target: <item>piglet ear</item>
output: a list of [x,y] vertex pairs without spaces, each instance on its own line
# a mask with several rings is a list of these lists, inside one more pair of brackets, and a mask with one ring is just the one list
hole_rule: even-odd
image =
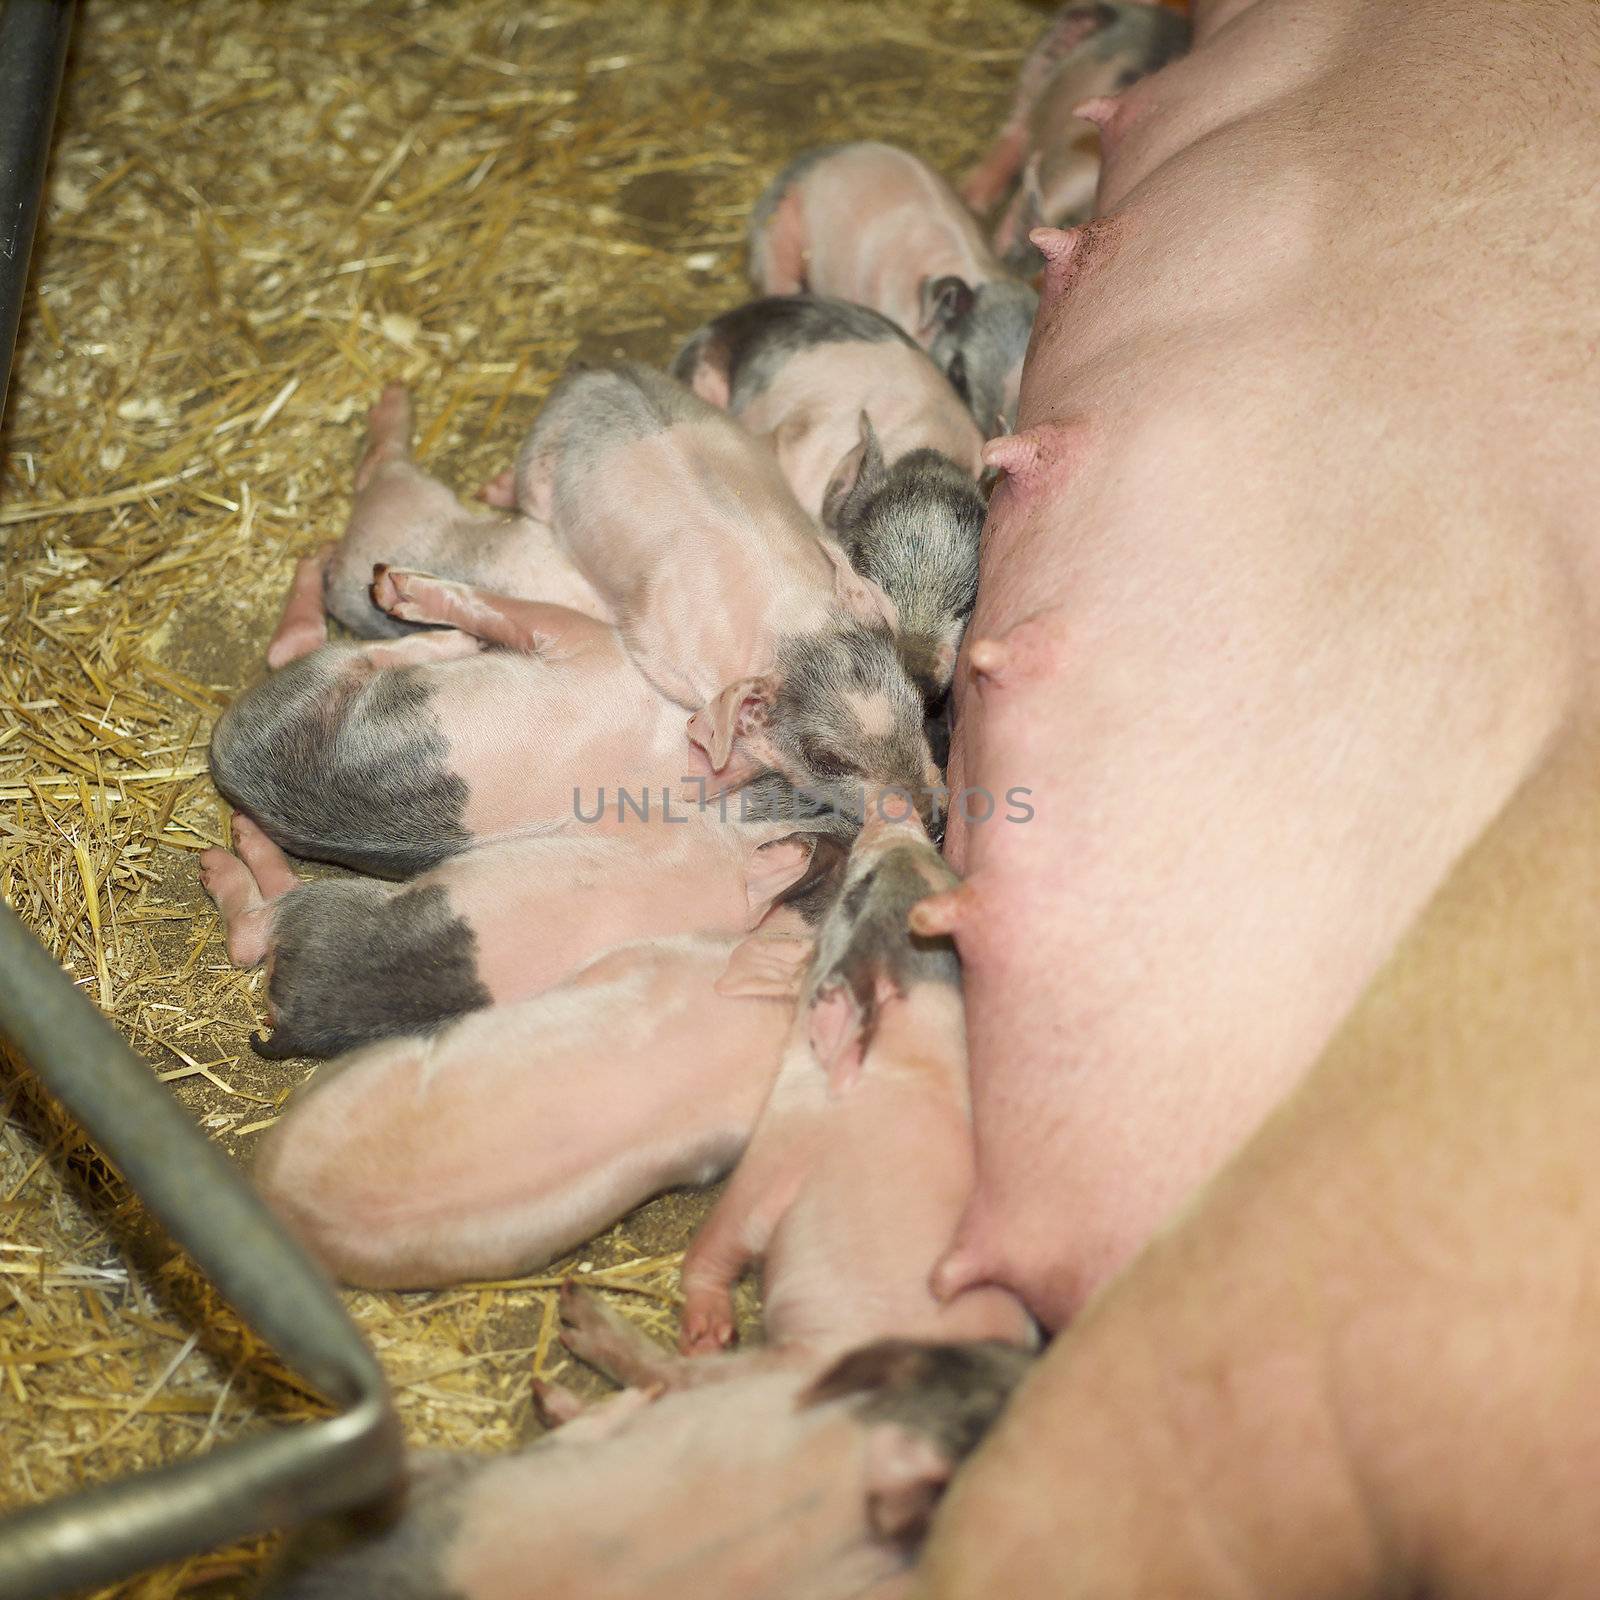
[[866,1442],[865,1482],[867,1520],[876,1536],[893,1543],[915,1543],[925,1534],[930,1517],[952,1473],[951,1460],[926,1436],[887,1422],[871,1427]]
[[813,940],[758,931],[743,940],[732,950],[726,967],[714,986],[718,994],[730,997],[757,997],[792,1000],[798,993],[802,977],[813,952]]
[[871,626],[885,623],[893,631],[899,631],[899,614],[895,604],[876,582],[857,571],[842,548],[833,539],[820,535],[818,541],[834,567],[836,600],[853,616]]
[[690,718],[688,730],[689,741],[705,751],[713,773],[719,773],[727,767],[736,738],[753,724],[756,711],[772,703],[776,686],[769,675],[735,680]]
[[831,1093],[838,1094],[848,1089],[859,1077],[867,1044],[864,1020],[855,999],[847,985],[839,984],[823,991],[814,997],[809,1009],[807,1022],[809,1042],[815,1059],[827,1074]]
[[811,864],[813,843],[802,835],[792,834],[761,845],[752,852],[746,868],[746,888],[749,916],[747,927],[753,928],[759,924],[777,897],[803,877]]
[[881,444],[867,412],[864,408],[859,415],[859,442],[842,457],[830,479],[823,497],[821,515],[824,526],[834,531],[853,522],[867,503],[882,487],[887,478],[887,468]]
[[954,275],[925,278],[921,290],[921,324],[918,336],[925,341],[931,339],[937,332],[963,317],[971,310],[975,300],[975,291],[964,279]]
[[[711,339],[695,351],[689,375],[689,386],[697,396],[721,410],[727,410],[732,396],[727,348],[720,340]],[[678,372],[680,379],[685,374]]]

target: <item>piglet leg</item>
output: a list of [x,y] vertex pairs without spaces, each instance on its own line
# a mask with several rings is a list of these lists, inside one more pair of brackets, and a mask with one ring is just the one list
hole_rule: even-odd
[[587,1413],[589,1406],[579,1395],[558,1382],[536,1378],[532,1381],[530,1392],[533,1411],[542,1425],[549,1430],[568,1425]]
[[686,1365],[681,1358],[670,1354],[604,1302],[596,1293],[568,1280],[560,1291],[562,1342],[572,1354],[626,1388],[663,1390],[681,1386],[680,1369]]
[[562,1340],[568,1351],[634,1393],[645,1389],[653,1395],[720,1382],[735,1375],[748,1375],[753,1368],[786,1364],[792,1359],[788,1351],[773,1350],[727,1356],[717,1360],[689,1359],[669,1353],[607,1305],[595,1293],[569,1281],[561,1290]]
[[406,621],[447,624],[483,642],[530,654],[574,654],[586,645],[608,640],[611,631],[606,625],[571,609],[538,601],[520,600],[465,585],[380,565],[374,568],[372,591],[374,603],[393,616]]
[[323,595],[325,574],[336,547],[330,541],[298,561],[280,621],[266,651],[268,668],[275,670],[313,651],[327,641],[327,625]]
[[252,967],[264,960],[270,947],[273,901],[300,884],[284,854],[249,817],[237,812],[232,822],[237,855],[216,847],[202,853],[199,864],[202,884],[215,903],[224,921],[229,958],[238,967]]
[[[788,1160],[762,1160],[758,1143],[753,1143],[723,1194],[686,1253],[681,1274],[684,1303],[679,1348],[687,1355],[701,1355],[727,1349],[736,1332],[731,1292],[744,1270],[763,1255],[779,1222],[789,1208],[804,1176],[805,1162],[794,1149],[787,1150]],[[774,1151],[787,1141],[773,1140]]]
[[1026,120],[1014,118],[1001,132],[993,146],[969,173],[960,186],[961,197],[970,208],[981,214],[988,211],[1008,189],[1021,169],[1028,150],[1029,132]]
[[484,484],[477,492],[477,498],[490,506],[502,509],[514,509],[516,505],[515,482],[515,468],[508,468]]
[[623,1431],[661,1396],[660,1388],[630,1388],[597,1404],[586,1404],[566,1390],[561,1392],[567,1397],[561,1404],[563,1410],[569,1401],[580,1409],[565,1420],[552,1425],[554,1442],[561,1444],[595,1443],[611,1439]]
[[356,471],[354,485],[357,494],[364,490],[380,466],[389,461],[405,461],[410,459],[413,415],[409,396],[404,384],[392,383],[387,385],[368,415],[368,430]]
[[370,645],[363,650],[361,660],[366,669],[373,672],[388,668],[420,665],[459,658],[479,653],[483,650],[483,642],[469,633],[454,629],[442,629],[438,631],[412,635],[392,642]]

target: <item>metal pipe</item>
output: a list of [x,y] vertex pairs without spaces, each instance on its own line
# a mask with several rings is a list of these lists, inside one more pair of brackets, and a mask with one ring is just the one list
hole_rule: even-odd
[[[253,1436],[201,1457],[40,1505],[0,1521],[0,1600],[45,1600],[240,1537],[376,1500],[397,1483],[401,1464],[400,1432],[381,1370],[323,1274],[280,1228],[234,1164],[213,1146],[11,911],[0,904],[0,1026],[43,1084],[78,1118],[102,1151],[240,1315],[342,1413],[326,1420]],[[72,0],[0,0],[0,410],[4,403],[72,12]]]
[[5,0],[0,9],[0,414],[4,405],[68,40],[74,12],[74,0]]
[[399,1431],[381,1370],[323,1274],[282,1230],[236,1166],[201,1134],[185,1112],[7,908],[0,907],[0,1026],[48,1089],[73,1113],[145,1203],[240,1315],[318,1390],[346,1409],[339,1417],[246,1439],[198,1459],[29,1509],[0,1522],[0,1600],[36,1600],[116,1578],[156,1562],[378,1498],[397,1481],[401,1459]]

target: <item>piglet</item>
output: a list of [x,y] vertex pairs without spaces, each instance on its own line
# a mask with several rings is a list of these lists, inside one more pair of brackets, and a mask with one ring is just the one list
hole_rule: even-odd
[[1062,227],[1083,222],[1093,214],[1100,167],[1099,126],[1107,100],[1188,51],[1190,32],[1188,20],[1164,5],[1075,0],[1061,8],[1024,63],[1009,117],[992,147],[962,185],[962,197],[979,212],[986,212],[1016,183],[1016,190],[997,227],[992,245],[1012,268],[1030,275],[1043,267],[1043,258],[1029,240],[1030,231],[1041,226]]
[[524,514],[490,517],[468,509],[444,484],[418,467],[411,454],[412,406],[404,385],[390,384],[368,415],[368,430],[355,477],[355,496],[346,530],[336,545],[325,545],[303,563],[282,622],[267,650],[268,667],[280,668],[326,641],[326,614],[362,638],[394,638],[412,631],[412,626],[375,605],[370,594],[373,568],[381,564],[414,569],[519,597],[534,598],[608,622],[610,614],[593,589],[554,545],[549,530]]
[[858,445],[858,416],[867,413],[889,464],[918,449],[939,451],[975,480],[982,471],[983,435],[944,374],[897,324],[867,307],[814,295],[791,294],[762,296],[721,315],[692,334],[673,361],[672,373],[700,396],[727,411],[773,448],[796,498],[813,517],[820,518],[842,462]]
[[733,420],[674,380],[637,363],[574,370],[555,388],[518,455],[514,489],[518,505],[550,525],[557,541],[616,614],[619,634],[642,673],[668,698],[693,711],[688,732],[726,788],[768,766],[813,789],[826,789],[851,776],[908,787],[931,805],[929,787],[938,781],[921,727],[922,707],[894,648],[892,604],[804,514],[771,453]]
[[301,1540],[266,1587],[270,1600],[556,1600],[892,1600],[905,1600],[910,1562],[947,1482],[995,1422],[1029,1365],[1025,1353],[1002,1345],[887,1341],[855,1349],[821,1372],[751,1371],[726,1385],[653,1399],[649,1391],[631,1391],[568,1422],[518,1454],[493,1459],[437,1454],[414,1458],[403,1511],[380,1530],[364,1529],[341,1545],[330,1535]]
[[200,856],[201,880],[224,918],[229,956],[240,967],[267,963],[271,1038],[256,1037],[257,1052],[270,1057],[333,1055],[374,1039],[419,1031],[487,1006],[515,1002],[553,986],[590,957],[619,943],[686,932],[733,933],[754,927],[780,895],[804,877],[813,846],[789,821],[723,822],[714,808],[674,808],[670,796],[645,796],[620,829],[523,836],[476,847],[401,885],[359,878],[300,882],[280,849],[245,815],[234,818],[235,853],[213,848]]
[[[877,1337],[1030,1341],[1031,1321],[1014,1295],[983,1285],[939,1302],[928,1283],[971,1193],[974,1168],[960,971],[950,942],[913,936],[907,923],[913,906],[956,881],[908,808],[889,795],[868,796],[864,824],[847,864],[838,896],[818,930],[817,947],[777,1076],[746,1155],[684,1260],[682,1348],[691,1354],[724,1349],[734,1335],[731,1289],[747,1265],[762,1259],[768,1357],[805,1362]],[[759,978],[724,979],[723,992],[760,992]],[[657,1367],[648,1381],[678,1382],[671,1370]]]
[[920,348],[894,324],[867,308],[807,294],[760,298],[721,316],[692,336],[674,362],[674,374],[772,446],[798,500],[839,540],[857,570],[878,584],[897,608],[897,642],[908,672],[927,702],[936,704],[949,684],[962,634],[975,602],[979,536],[987,508],[974,480],[982,470],[983,437],[948,381]]
[[[374,1287],[422,1288],[534,1270],[599,1233],[656,1192],[720,1177],[742,1150],[773,1077],[811,944],[797,916],[776,911],[753,940],[695,934],[622,945],[594,958],[562,983],[533,998],[469,1015],[429,1035],[374,1043],[324,1068],[265,1141],[254,1174],[269,1201],[324,1265],[347,1282]],[[761,972],[764,994],[734,997],[716,991],[732,960]]]
[[825,521],[859,571],[877,583],[897,606],[897,639],[903,662],[930,710],[939,707],[950,685],[960,645],[976,603],[981,536],[988,508],[971,478],[946,456],[933,450],[916,450],[889,464],[869,415],[861,412],[858,441],[839,469],[824,511]]
[[[384,610],[407,621],[444,625],[391,643],[323,646],[269,676],[233,702],[213,730],[209,761],[218,790],[288,852],[383,876],[404,877],[426,870],[477,842],[521,831],[570,829],[603,798],[681,788],[685,779],[704,787],[711,768],[687,738],[685,713],[641,677],[613,628],[579,612],[538,602],[480,599],[478,591],[417,574],[385,570],[375,587]],[[301,573],[302,600],[320,610],[320,577]],[[593,825],[608,826],[614,806]]]
[[990,250],[976,221],[944,180],[916,156],[885,143],[861,142],[815,149],[796,158],[774,179],[755,205],[750,227],[750,276],[766,295],[805,291],[864,304],[889,317],[922,345],[967,400],[980,427],[990,436],[1009,430],[1015,419],[1022,365],[1037,304],[1037,293],[1007,272]]

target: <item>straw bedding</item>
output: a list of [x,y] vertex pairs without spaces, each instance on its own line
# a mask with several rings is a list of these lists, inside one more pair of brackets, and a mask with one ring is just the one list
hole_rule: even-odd
[[[415,386],[422,460],[468,486],[502,466],[553,379],[572,356],[664,358],[697,323],[742,298],[742,222],[767,176],[800,146],[869,135],[904,143],[958,173],[997,127],[1017,65],[1043,14],[1017,0],[739,0],[428,4],[119,0],[88,7],[74,47],[4,448],[0,512],[0,888],[212,1137],[243,1162],[308,1065],[259,1061],[246,1042],[261,1018],[261,978],[232,970],[195,872],[195,852],[227,838],[227,813],[204,774],[212,718],[255,673],[295,556],[341,529],[364,409],[389,377]],[[9,1061],[0,1066],[0,1510],[209,1448],[246,1428],[301,1419],[320,1409],[150,1224],[102,1159]],[[675,1265],[704,1201],[680,1195],[657,1202],[539,1280],[429,1295],[351,1294],[350,1306],[383,1358],[413,1441],[501,1449],[527,1435],[529,1376],[562,1372],[551,1288],[570,1269],[617,1290],[628,1310],[664,1330],[671,1321]],[[133,1597],[242,1592],[264,1549],[254,1544],[171,1567],[115,1590]]]

